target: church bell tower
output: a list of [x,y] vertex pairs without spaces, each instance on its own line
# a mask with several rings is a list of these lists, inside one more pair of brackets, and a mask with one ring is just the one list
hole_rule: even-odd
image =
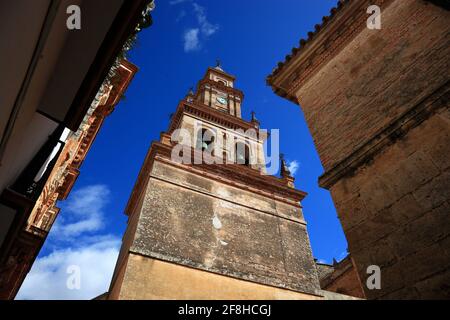
[[171,118],[168,130],[161,134],[160,141],[153,142],[148,152],[127,205],[128,224],[108,294],[108,299],[314,299],[318,297],[319,283],[300,203],[306,194],[294,188],[293,180],[282,159],[281,177],[266,174],[263,145],[266,137],[253,113],[250,121],[243,121],[241,108],[244,96],[240,90],[235,88],[235,77],[224,71],[219,65],[207,69],[206,74],[179,104]]

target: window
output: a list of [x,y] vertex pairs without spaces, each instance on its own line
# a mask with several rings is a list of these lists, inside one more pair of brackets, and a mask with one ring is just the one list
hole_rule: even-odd
[[237,142],[239,143],[236,143],[236,163],[238,164],[242,164],[248,166],[250,166],[250,149],[247,144],[241,142]]
[[203,151],[208,150],[208,151],[212,149],[214,144],[215,138],[213,131],[205,128],[202,128],[198,130],[197,135],[197,144],[196,149],[200,149]]

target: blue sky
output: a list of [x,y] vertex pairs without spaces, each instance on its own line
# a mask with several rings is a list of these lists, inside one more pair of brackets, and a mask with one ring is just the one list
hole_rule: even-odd
[[[263,128],[280,130],[280,150],[296,169],[296,188],[308,192],[303,205],[314,256],[322,261],[331,262],[333,258],[340,259],[345,256],[347,245],[328,191],[318,187],[317,180],[323,170],[302,113],[299,107],[275,95],[265,83],[265,78],[280,60],[323,18],[337,1],[283,0],[208,1],[204,0],[159,0],[152,14],[154,22],[153,26],[140,32],[137,44],[130,54],[130,61],[138,66],[139,70],[121,102],[106,120],[81,169],[81,173],[68,200],[58,204],[62,209],[54,227],[18,297],[22,299],[45,298],[90,298],[107,290],[122,235],[126,227],[125,206],[151,141],[159,139],[160,132],[167,129],[170,115],[191,86],[195,86],[204,74],[208,66],[214,66],[217,58],[221,60],[223,69],[237,77],[235,86],[244,92],[243,117],[248,120],[253,109]],[[66,265],[72,263],[81,264],[85,281],[80,291],[65,289]]]

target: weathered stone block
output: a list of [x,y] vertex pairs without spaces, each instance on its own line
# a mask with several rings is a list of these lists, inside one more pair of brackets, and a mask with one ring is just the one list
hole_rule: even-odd
[[403,197],[395,203],[388,209],[392,215],[397,225],[402,225],[421,216],[425,212],[420,205],[411,194],[407,194],[407,195]]
[[366,208],[364,203],[359,195],[357,195],[349,201],[343,203],[341,202],[335,203],[337,211],[340,213],[339,218],[344,229],[347,230],[361,223],[370,214]]
[[354,250],[358,251],[362,249],[371,246],[371,244],[387,235],[392,232],[395,228],[394,220],[393,216],[386,211],[381,211],[381,212],[363,221],[359,224],[355,226],[348,230],[344,230],[346,236],[349,243],[350,251]]
[[406,159],[400,159],[393,157],[391,160],[392,162],[397,161],[396,170],[386,180],[390,182],[394,187],[398,195],[401,196],[414,190],[419,186],[430,180],[435,176],[439,174],[439,170],[433,163],[428,155],[420,151],[416,151]]
[[421,299],[443,299],[447,300],[450,299],[450,268],[440,273],[434,275],[416,284],[415,286],[419,294]]
[[396,199],[395,193],[392,192],[392,185],[384,181],[378,177],[374,175],[369,173],[367,177],[368,177],[368,182],[362,186],[360,191],[361,197],[364,202],[365,206],[370,213],[375,213],[380,211],[388,206],[393,203]]
[[400,260],[397,264],[403,271],[403,278],[406,285],[410,286],[439,272],[450,268],[450,259],[439,244],[434,244],[424,248]]
[[442,114],[437,117],[435,125],[439,131],[439,133],[433,136],[433,143],[428,144],[424,145],[425,150],[431,158],[434,164],[442,171],[444,171],[450,167],[450,128],[450,118]]
[[437,207],[444,202],[450,199],[450,170],[447,170],[438,176],[428,182],[413,192],[413,196],[420,204],[425,210],[430,210]]
[[388,239],[397,256],[402,257],[406,256],[427,247],[445,237],[450,233],[449,218],[449,208],[446,204],[433,211],[427,213],[417,219],[411,221],[403,227],[399,228],[389,235]]
[[391,292],[386,295],[381,296],[380,299],[385,300],[396,300],[400,299],[405,300],[413,300],[421,298],[419,293],[415,287],[405,287],[398,290]]

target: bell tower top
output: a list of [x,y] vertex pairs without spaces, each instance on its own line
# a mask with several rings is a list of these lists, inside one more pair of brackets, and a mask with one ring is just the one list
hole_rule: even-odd
[[221,66],[220,62],[218,59],[216,66],[208,68],[202,80],[200,80],[197,86],[197,91],[193,97],[196,101],[225,113],[241,118],[241,106],[243,98],[243,92],[233,87],[234,85],[235,77],[229,73],[225,72]]

